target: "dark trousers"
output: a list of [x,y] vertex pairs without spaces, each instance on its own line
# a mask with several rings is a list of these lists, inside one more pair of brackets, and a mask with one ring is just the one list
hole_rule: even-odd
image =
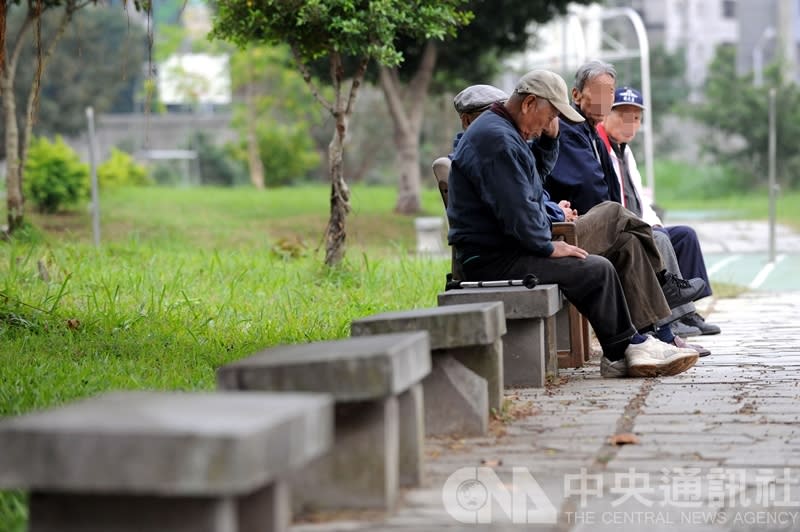
[[687,279],[698,278],[702,278],[706,284],[706,289],[696,298],[698,299],[712,295],[711,287],[699,242],[695,230],[688,226],[679,225],[677,226],[657,227],[653,229],[667,233],[673,246],[683,278]]
[[536,274],[541,284],[558,284],[566,297],[589,321],[603,349],[625,347],[636,330],[632,323],[625,297],[617,272],[609,260],[597,255],[590,255],[585,260],[572,257],[560,258],[548,258],[529,255],[519,250],[500,253],[481,253],[477,257],[470,252],[463,255],[470,259],[462,264],[465,280],[484,280],[519,279],[530,273]]

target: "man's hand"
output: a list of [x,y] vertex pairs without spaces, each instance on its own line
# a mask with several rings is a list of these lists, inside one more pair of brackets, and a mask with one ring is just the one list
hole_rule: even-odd
[[559,118],[555,116],[551,121],[543,130],[543,134],[549,137],[554,139],[558,137],[559,133]]
[[577,211],[571,208],[570,202],[566,200],[561,200],[558,205],[564,213],[566,222],[571,222],[575,221],[578,217]]
[[588,253],[580,247],[574,246],[563,241],[553,241],[554,250],[550,256],[550,258],[575,257],[585,259],[588,255]]

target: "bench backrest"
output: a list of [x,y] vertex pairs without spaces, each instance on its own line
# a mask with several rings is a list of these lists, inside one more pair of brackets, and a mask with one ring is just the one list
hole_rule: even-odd
[[433,173],[437,183],[445,208],[447,207],[448,195],[448,181],[451,165],[451,161],[449,157],[439,157],[432,164]]

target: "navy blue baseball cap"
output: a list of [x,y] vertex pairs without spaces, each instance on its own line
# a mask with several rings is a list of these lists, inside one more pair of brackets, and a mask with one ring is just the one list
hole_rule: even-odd
[[645,109],[643,97],[639,91],[630,87],[624,87],[616,89],[614,103],[612,104],[612,108],[624,105],[629,105],[637,107],[641,109]]

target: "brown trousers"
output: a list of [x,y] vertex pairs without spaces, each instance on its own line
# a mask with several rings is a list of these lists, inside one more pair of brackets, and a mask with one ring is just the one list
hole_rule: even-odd
[[575,225],[578,245],[589,253],[603,256],[611,262],[618,273],[633,324],[638,330],[649,326],[670,315],[670,310],[657,277],[655,273],[664,269],[661,257],[654,241],[651,227],[634,214],[617,202],[606,201],[594,207],[576,220]]

